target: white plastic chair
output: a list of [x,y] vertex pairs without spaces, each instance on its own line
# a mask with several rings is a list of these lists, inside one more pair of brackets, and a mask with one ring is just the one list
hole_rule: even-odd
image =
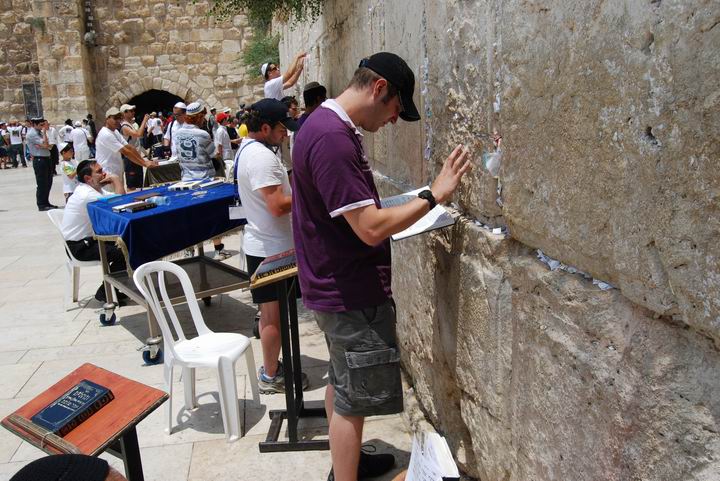
[[69,310],[70,303],[69,299],[72,298],[72,302],[78,302],[79,292],[80,268],[87,267],[100,266],[102,261],[83,261],[77,260],[69,249],[62,235],[61,227],[64,215],[64,211],[60,209],[54,209],[47,212],[52,223],[57,229],[68,257],[66,264],[67,280],[64,301],[65,310]]
[[[228,442],[236,441],[241,437],[240,420],[235,372],[235,362],[244,354],[254,402],[260,405],[260,400],[253,353],[249,338],[243,335],[234,333],[215,333],[206,326],[197,303],[196,296],[187,273],[178,265],[165,261],[153,261],[140,266],[134,273],[134,282],[145,298],[161,329],[164,343],[165,380],[169,396],[166,407],[168,420],[167,434],[172,433],[172,390],[174,365],[181,366],[185,393],[185,408],[189,410],[197,406],[195,391],[195,368],[213,368],[217,370],[220,402],[224,429]],[[198,336],[191,339],[186,338],[169,297],[166,284],[166,273],[172,274],[180,281]],[[165,316],[165,310],[169,314],[176,337],[172,332]],[[154,286],[157,279],[158,287]],[[161,300],[165,308],[161,307]]]

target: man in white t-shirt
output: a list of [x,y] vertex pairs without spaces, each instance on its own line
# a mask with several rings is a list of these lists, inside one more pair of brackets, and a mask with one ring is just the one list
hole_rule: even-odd
[[[276,99],[264,99],[252,105],[247,123],[249,134],[241,143],[235,159],[235,177],[241,202],[245,210],[247,222],[244,232],[243,249],[247,257],[248,272],[252,275],[264,258],[293,249],[293,242],[290,216],[291,202],[291,189],[287,172],[282,163],[271,148],[279,146],[287,136],[288,130],[294,131],[297,127],[296,121],[289,116],[287,107]],[[278,360],[280,352],[280,315],[276,285],[251,290],[253,301],[260,306],[260,333],[263,355],[263,365],[258,376],[260,391],[265,394],[283,392],[285,387],[282,365]],[[303,374],[303,386],[307,387],[307,377]]]
[[23,142],[22,133],[23,127],[19,124],[18,120],[13,118],[7,127],[7,130],[10,137],[10,147],[9,152],[13,168],[17,168],[19,164],[17,159],[19,157],[24,167],[28,167],[27,166],[23,150]]
[[68,136],[66,133],[66,139],[73,144],[73,148],[75,153],[75,157],[78,162],[89,159],[90,155],[89,139],[86,130],[82,127],[82,123],[79,121],[74,121],[74,127],[70,132]]
[[[121,178],[104,172],[102,167],[98,162],[91,160],[86,160],[77,164],[76,177],[79,182],[73,193],[68,199],[65,207],[61,229],[62,234],[70,251],[76,259],[84,261],[100,260],[99,243],[94,237],[94,233],[87,209],[88,204],[112,193],[103,189],[103,187],[111,187],[116,194],[124,194],[125,192]],[[106,243],[106,253],[111,273],[125,269],[125,260],[122,251],[112,243]],[[102,302],[106,301],[104,286],[102,283],[96,292],[95,298]]]
[[185,123],[187,105],[182,102],[177,102],[173,108],[173,119],[167,127],[163,139],[163,145],[171,147],[171,155],[177,158],[177,151],[176,144],[174,141],[176,133]]
[[122,156],[125,156],[129,161],[147,168],[152,168],[158,166],[157,162],[148,160],[142,157],[138,150],[131,146],[127,142],[118,131],[122,119],[122,115],[116,107],[111,107],[106,113],[106,119],[105,124],[98,133],[96,141],[96,158],[106,173],[117,176],[118,178],[123,179],[124,168]]
[[232,148],[231,140],[227,128],[230,118],[228,114],[224,113],[221,113],[216,116],[217,127],[215,132],[214,139],[216,157],[225,163],[227,169],[228,163],[232,163],[235,153]]
[[150,115],[150,119],[148,120],[147,127],[152,137],[152,144],[161,143],[163,134],[162,127],[162,122],[157,116],[156,112],[152,112]]
[[71,119],[66,119],[64,124],[58,131],[58,138],[60,142],[70,142],[69,135],[73,128]]
[[284,97],[283,91],[295,85],[299,78],[304,66],[304,61],[307,54],[304,52],[300,52],[295,57],[288,70],[282,75],[279,69],[279,65],[274,63],[266,63],[261,66],[261,73],[265,80],[264,89],[265,97],[280,100]]

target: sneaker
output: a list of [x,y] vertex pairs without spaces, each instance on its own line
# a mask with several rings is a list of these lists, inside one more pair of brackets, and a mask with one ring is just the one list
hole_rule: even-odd
[[[374,452],[376,448],[372,445],[366,445],[361,448],[358,470],[358,480],[381,476],[391,470],[395,464],[395,459],[393,455],[388,453],[384,453],[372,455],[365,451]],[[334,481],[334,473],[332,467],[328,477],[328,481]]]
[[222,260],[220,261],[230,258],[233,254],[229,251],[222,249],[220,250],[215,250],[215,254],[214,258],[217,260]]
[[[282,362],[278,360],[278,369],[276,374],[273,378],[266,375],[264,366],[261,366],[258,372],[258,380],[259,390],[261,394],[266,394],[285,393],[285,387],[284,372]],[[309,387],[309,380],[306,374],[302,371],[301,375],[303,391]]]

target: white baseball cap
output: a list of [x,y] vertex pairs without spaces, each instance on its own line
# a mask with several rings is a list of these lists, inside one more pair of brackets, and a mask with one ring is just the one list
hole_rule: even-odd
[[73,146],[71,142],[63,142],[59,144],[58,148],[58,152],[62,153],[65,150],[69,147],[69,148],[73,148]]
[[267,69],[269,65],[269,63],[264,63],[261,67],[261,74],[264,78],[265,77]]
[[135,108],[135,106],[134,105],[124,104],[120,107],[120,112],[123,113],[130,110],[134,110]]
[[82,125],[81,121],[75,121],[73,125],[76,127],[81,127]]
[[121,113],[116,107],[110,107],[106,112],[106,118],[115,116]]
[[193,102],[188,105],[186,109],[186,114],[191,115],[197,114],[202,112],[205,108],[201,102],[197,101],[198,102]]
[[174,108],[185,109],[189,108],[188,107],[185,103],[181,102],[177,102],[174,106]]

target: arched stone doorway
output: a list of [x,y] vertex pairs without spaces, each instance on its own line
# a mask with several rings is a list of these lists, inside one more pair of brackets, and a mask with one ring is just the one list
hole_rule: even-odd
[[173,106],[180,101],[185,102],[185,100],[178,96],[163,90],[150,89],[144,92],[131,98],[127,103],[136,106],[136,119],[139,124],[142,120],[143,116],[147,113],[156,112],[163,112],[166,114],[172,111]]

